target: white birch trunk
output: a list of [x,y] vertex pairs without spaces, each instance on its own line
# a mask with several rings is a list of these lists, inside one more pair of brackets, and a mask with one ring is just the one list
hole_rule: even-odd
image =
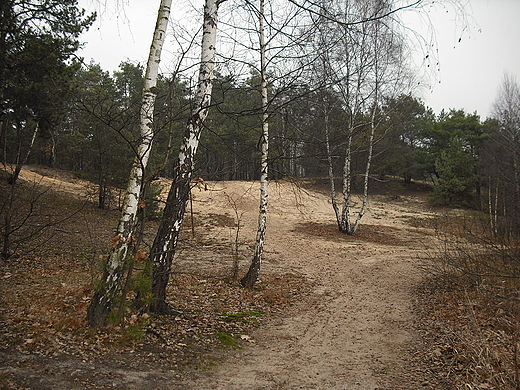
[[87,317],[90,326],[96,327],[105,325],[108,319],[108,315],[114,310],[116,301],[120,295],[129,264],[129,251],[133,247],[139,201],[141,196],[144,173],[148,163],[152,147],[153,133],[153,111],[157,93],[156,86],[162,47],[164,43],[168,24],[172,0],[161,0],[158,15],[148,59],[144,82],[143,93],[140,114],[140,143],[137,149],[137,153],[130,174],[120,220],[117,228],[117,232],[112,241],[113,248],[105,266],[101,287],[95,294],[88,310]]
[[[353,100],[352,107],[347,142],[343,175],[343,196],[342,225],[340,230],[349,235],[354,235],[358,228],[361,220],[367,209],[369,176],[372,163],[375,132],[377,126],[376,121],[376,115],[378,107],[378,101],[380,94],[380,84],[384,75],[380,70],[379,57],[379,31],[375,25],[376,30],[371,33],[369,24],[363,24],[362,29],[362,38],[359,44],[359,60],[358,69],[354,72],[357,78],[354,92],[347,87],[346,102]],[[352,172],[352,145],[354,133],[356,126],[356,116],[361,113],[364,99],[362,87],[369,81],[369,73],[372,71],[374,75],[373,84],[373,103],[371,112],[369,137],[368,141],[367,158],[365,167],[363,187],[362,202],[360,209],[353,224],[352,225],[350,205],[352,194],[351,188]],[[347,70],[351,64],[347,62]]]
[[373,51],[374,65],[374,98],[370,121],[370,132],[368,144],[368,151],[364,177],[362,205],[355,222],[348,233],[351,235],[355,234],[359,226],[360,222],[366,211],[367,207],[369,178],[373,155],[374,138],[376,127],[376,116],[378,108],[379,90],[380,86],[379,79],[380,71],[379,73],[378,48],[378,31],[376,27]]
[[353,136],[351,131],[348,136],[347,143],[344,166],[343,172],[342,189],[343,199],[342,218],[342,222],[341,231],[348,234],[351,225],[350,214],[351,183],[352,179],[351,164],[352,156],[351,158],[352,152],[351,150],[352,146],[352,142]]
[[204,121],[207,116],[211,100],[214,66],[217,29],[217,14],[219,1],[213,0],[206,0],[204,10],[203,32],[202,39],[201,61],[199,71],[197,92],[195,97],[194,108],[189,119],[180,149],[176,168],[174,172],[174,179],[170,188],[162,220],[153,244],[151,252],[151,258],[153,265],[153,279],[152,292],[155,298],[151,308],[153,312],[168,313],[170,309],[166,302],[166,289],[181,227],[189,197],[192,175],[194,170],[195,158]]
[[334,180],[334,171],[332,155],[330,145],[329,120],[329,116],[326,106],[324,109],[325,113],[324,118],[325,123],[324,124],[325,133],[326,149],[328,165],[328,171],[330,186],[330,192],[332,205],[336,218],[339,230],[342,231],[342,219],[340,211],[337,200],[335,185]]
[[260,202],[257,233],[253,258],[249,269],[246,275],[241,279],[241,283],[244,287],[253,288],[257,280],[260,271],[267,224],[268,186],[268,157],[269,135],[268,94],[266,76],[266,49],[264,25],[264,0],[260,0],[259,11],[259,29],[260,51],[261,73],[262,116],[261,160],[260,193]]
[[373,154],[373,150],[375,130],[376,129],[375,118],[377,103],[374,103],[374,106],[371,121],[371,129],[369,138],[368,151],[366,166],[364,176],[364,182],[362,204],[361,208],[357,216],[356,220],[354,224],[350,229],[349,234],[352,235],[356,232],[359,226],[361,220],[365,213],[367,208],[368,196],[368,191],[369,177]]
[[20,155],[21,153],[21,143],[19,146],[17,157],[17,163],[15,169],[13,173],[9,179],[9,184],[14,185],[18,178],[22,168],[26,163],[34,146],[34,143],[39,130],[39,125],[37,122],[33,131],[30,143],[23,159]]
[[[355,66],[350,62],[352,61],[348,46],[350,42],[346,42],[347,46],[345,50],[346,60],[345,64],[347,72],[348,78],[352,77],[351,72],[357,75],[356,85],[353,92],[349,80],[346,83],[346,90],[344,94],[345,103],[350,106],[348,114],[350,115],[347,132],[347,141],[343,171],[342,191],[343,197],[343,204],[341,216],[341,224],[340,231],[350,234],[351,226],[350,210],[351,194],[352,170],[352,145],[354,134],[356,117],[360,109],[361,92],[363,73],[362,66],[358,65],[359,69],[355,71]],[[361,49],[364,49],[365,35],[360,44]]]

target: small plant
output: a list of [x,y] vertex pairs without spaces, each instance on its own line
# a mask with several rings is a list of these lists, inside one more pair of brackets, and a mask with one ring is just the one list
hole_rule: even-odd
[[[233,244],[232,248],[233,258],[233,262],[231,274],[231,280],[236,281],[238,277],[239,267],[239,262],[240,256],[239,252],[240,242],[239,240],[240,236],[240,228],[241,228],[243,212],[239,212],[238,204],[239,198],[237,199],[226,193],[225,192],[225,196],[229,204],[232,208],[234,212],[236,221],[235,226],[232,227],[235,229],[235,235]],[[242,197],[245,195],[243,193]]]
[[224,346],[236,347],[237,345],[237,341],[233,336],[228,333],[224,332],[220,332],[216,334],[218,339]]
[[259,312],[253,311],[245,311],[239,313],[229,314],[226,316],[228,320],[235,321],[239,321],[243,323],[252,323],[256,325],[258,324],[258,322],[257,318],[262,316],[264,314]]
[[146,328],[147,328],[150,322],[150,317],[147,315],[143,315],[134,323],[126,328],[126,336],[134,341],[140,341],[146,332]]
[[152,282],[152,265],[150,261],[144,261],[144,267],[139,273],[133,282],[133,290],[135,294],[135,298],[133,304],[135,309],[140,312],[147,311],[151,304],[153,300],[153,295],[151,290]]

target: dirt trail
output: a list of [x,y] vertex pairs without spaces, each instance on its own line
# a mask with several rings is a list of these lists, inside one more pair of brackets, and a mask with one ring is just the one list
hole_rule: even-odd
[[[419,201],[410,198],[393,203],[381,197],[372,202],[371,211],[362,221],[373,229],[385,231],[386,242],[382,243],[352,239],[334,235],[315,236],[316,231],[298,228],[303,223],[333,224],[333,215],[326,197],[320,195],[295,197],[287,187],[276,187],[271,193],[271,207],[263,272],[297,272],[314,281],[316,289],[281,318],[275,319],[252,335],[256,343],[230,355],[223,363],[182,385],[189,388],[222,389],[410,389],[421,388],[425,379],[410,365],[409,346],[417,342],[412,326],[411,288],[421,277],[415,265],[424,248],[424,233],[405,224],[403,217],[428,214]],[[243,217],[246,226],[254,225],[254,196],[241,199],[246,212]],[[198,199],[199,206],[218,209],[221,205],[213,199]],[[229,182],[222,189],[230,193]]]
[[[432,389],[424,370],[413,356],[413,347],[421,342],[413,327],[412,287],[420,281],[421,275],[415,264],[424,254],[432,231],[411,227],[408,217],[423,218],[431,215],[420,198],[406,197],[397,200],[382,196],[373,196],[360,230],[354,238],[339,234],[334,227],[334,216],[327,196],[313,191],[300,191],[292,185],[271,183],[270,188],[267,236],[261,275],[298,274],[311,281],[312,291],[304,295],[284,312],[267,320],[251,335],[251,343],[235,350],[227,349],[217,351],[216,364],[209,368],[179,371],[177,367],[140,365],[132,360],[107,365],[100,361],[68,356],[53,359],[17,353],[4,357],[10,363],[0,374],[28,378],[29,383],[39,383],[34,389],[74,388],[158,389],[162,390],[185,389],[334,389],[363,390]],[[195,191],[193,205],[197,216],[226,214],[234,219],[233,204],[240,216],[241,229],[242,273],[248,264],[256,229],[259,193],[257,184],[241,182],[210,183],[210,191]],[[209,271],[221,270],[222,262],[217,259],[221,254],[197,251],[194,259],[179,257],[178,266],[185,270],[212,267]],[[37,183],[56,186],[75,195],[85,194],[86,183],[78,180],[58,181],[54,178],[37,176]],[[227,252],[234,233],[229,226],[216,226],[205,231],[207,241],[224,245]],[[91,380],[98,384],[93,387],[87,386]],[[77,376],[83,385],[75,381]]]

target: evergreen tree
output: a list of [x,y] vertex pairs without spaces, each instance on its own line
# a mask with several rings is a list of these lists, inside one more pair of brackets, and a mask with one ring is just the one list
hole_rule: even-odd
[[428,137],[424,139],[425,150],[434,161],[433,166],[429,166],[434,179],[434,188],[430,196],[431,200],[436,203],[456,206],[477,207],[478,193],[480,189],[478,174],[478,161],[483,142],[485,138],[479,116],[475,114],[467,114],[462,110],[451,110],[448,114],[443,111],[432,128]]
[[[79,45],[78,37],[93,21],[94,15],[87,17],[77,7],[77,0],[5,0],[0,3],[0,140],[3,152],[1,160],[19,165],[10,181],[15,183],[17,173],[33,146],[36,134],[39,130],[50,142],[47,163],[53,164],[55,142],[51,129],[56,125],[60,118],[72,77],[77,67],[73,56]],[[36,125],[28,125],[32,121]]]

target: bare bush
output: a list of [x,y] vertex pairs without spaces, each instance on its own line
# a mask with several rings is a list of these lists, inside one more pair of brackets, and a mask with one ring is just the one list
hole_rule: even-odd
[[19,178],[14,184],[5,179],[9,177],[9,172],[0,170],[0,257],[5,261],[25,254],[34,252],[39,248],[47,244],[56,234],[67,235],[74,233],[75,221],[88,202],[80,201],[74,196],[69,197],[60,192],[57,186],[44,180],[43,177],[31,179],[25,179]]
[[424,266],[438,283],[438,296],[433,313],[436,320],[440,323],[445,335],[449,335],[439,353],[443,358],[449,378],[461,389],[497,388],[502,389],[520,389],[519,373],[520,369],[520,313],[520,242],[509,235],[497,237],[477,218],[457,219],[446,219],[437,225],[437,246]]

